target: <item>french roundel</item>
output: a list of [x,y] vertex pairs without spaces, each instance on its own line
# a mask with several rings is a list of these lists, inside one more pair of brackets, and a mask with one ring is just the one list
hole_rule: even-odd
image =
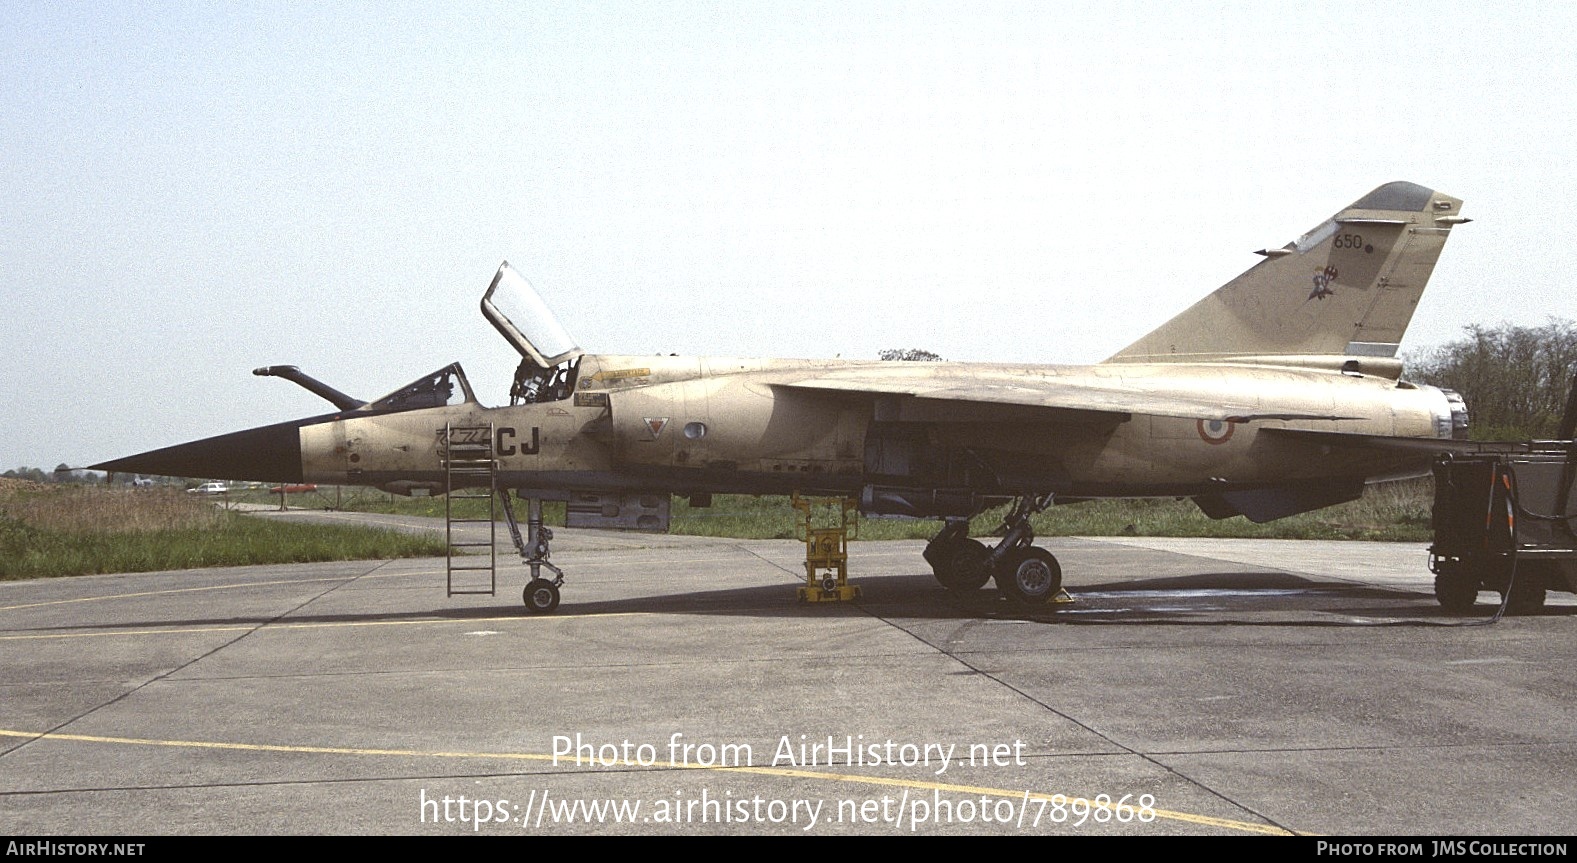
[[1207,444],[1218,445],[1226,443],[1233,435],[1236,424],[1228,420],[1208,420],[1200,419],[1196,424],[1199,435]]

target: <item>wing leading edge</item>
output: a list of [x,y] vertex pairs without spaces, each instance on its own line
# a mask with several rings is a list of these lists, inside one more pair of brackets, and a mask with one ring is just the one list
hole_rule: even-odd
[[1116,380],[1102,384],[1082,377],[1066,381],[1053,376],[971,371],[967,379],[892,373],[897,370],[878,368],[866,370],[847,370],[777,385],[790,390],[875,397],[906,397],[955,407],[951,416],[934,416],[938,420],[970,421],[995,418],[957,410],[965,406],[975,406],[990,413],[990,408],[1017,407],[1020,419],[1087,424],[1114,424],[1129,421],[1135,414],[1213,421],[1247,422],[1257,420],[1337,420],[1353,418],[1328,412],[1260,412],[1253,403],[1224,400],[1216,393],[1194,395],[1129,387]]

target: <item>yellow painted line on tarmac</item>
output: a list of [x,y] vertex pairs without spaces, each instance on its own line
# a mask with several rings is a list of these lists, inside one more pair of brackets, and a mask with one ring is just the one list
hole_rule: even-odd
[[[57,733],[41,733],[0,729],[0,737],[25,738],[58,741],[193,749],[361,756],[388,756],[416,758],[500,760],[556,763],[569,760],[546,754],[511,752],[502,753],[341,747],[152,739]],[[663,761],[653,765],[638,765],[629,761],[604,766],[659,767],[814,780],[973,795],[1042,802],[1070,806],[1075,802],[1116,814],[1116,805],[1073,795],[932,782],[916,780],[771,767],[706,765]],[[1155,818],[1235,831],[1271,835],[1295,835],[1285,829],[1270,825],[1154,808]]]
[[103,632],[45,633],[0,636],[0,641],[14,641],[112,637],[154,635],[177,635],[218,632],[253,631],[264,633],[280,630],[314,629],[348,627],[406,626],[438,624],[459,625],[472,625],[480,623],[570,620],[593,618],[610,618],[643,615],[649,612],[612,612],[598,614],[576,615],[565,614],[539,615],[522,614],[468,618],[432,618],[415,620],[318,622],[314,623],[279,623],[202,627],[184,627]]

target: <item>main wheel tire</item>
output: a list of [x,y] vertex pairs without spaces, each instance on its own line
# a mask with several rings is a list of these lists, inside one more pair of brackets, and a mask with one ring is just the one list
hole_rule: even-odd
[[552,582],[538,577],[529,582],[526,586],[523,593],[523,600],[528,611],[534,614],[544,614],[552,612],[558,607],[560,600],[559,588]]
[[1437,574],[1434,583],[1434,592],[1441,607],[1447,611],[1459,613],[1469,611],[1475,604],[1478,591],[1478,580],[1458,569],[1448,569]]
[[1036,605],[1048,603],[1057,596],[1061,589],[1062,575],[1060,565],[1052,553],[1037,547],[1029,546],[1009,552],[995,576],[998,588],[1011,599],[1025,604]]
[[967,537],[954,534],[944,535],[940,534],[928,542],[922,553],[923,557],[933,570],[946,563],[961,542],[966,541]]
[[933,566],[933,571],[939,583],[949,590],[963,592],[979,590],[991,577],[989,562],[990,551],[979,541],[965,538],[948,543],[951,548],[939,549],[936,557],[940,563]]

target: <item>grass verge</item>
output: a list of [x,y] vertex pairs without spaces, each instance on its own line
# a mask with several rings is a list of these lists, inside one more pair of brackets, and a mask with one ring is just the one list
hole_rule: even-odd
[[220,566],[443,555],[443,538],[343,525],[314,526],[245,517],[171,490],[124,490],[79,486],[52,486],[9,482],[0,486],[0,580]]

